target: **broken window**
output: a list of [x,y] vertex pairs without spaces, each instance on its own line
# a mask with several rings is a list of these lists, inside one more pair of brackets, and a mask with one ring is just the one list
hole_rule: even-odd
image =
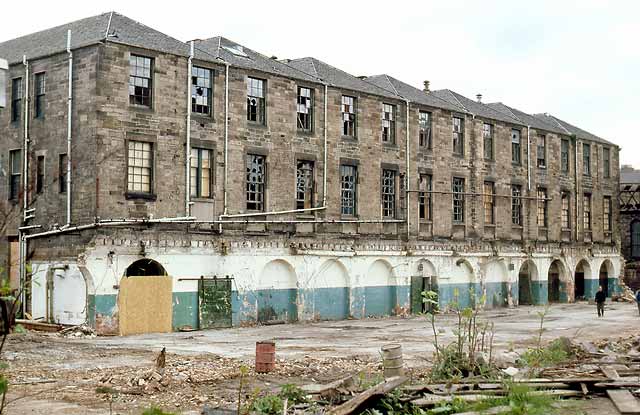
[[571,225],[570,219],[571,215],[570,210],[570,196],[568,192],[562,192],[561,197],[561,222],[562,229],[570,229],[570,223]]
[[431,120],[432,116],[430,112],[420,111],[419,114],[419,146],[428,149],[432,149],[432,135],[431,131],[432,129]]
[[67,154],[60,154],[58,159],[59,163],[58,167],[59,167],[58,171],[59,193],[66,193],[67,189]]
[[634,258],[640,258],[640,220],[637,220],[631,223],[631,256]]
[[128,141],[128,191],[135,193],[152,193],[153,161],[152,144],[147,142],[133,141]]
[[212,150],[200,148],[192,148],[191,151],[190,174],[191,178],[190,183],[192,197],[203,198],[211,198],[212,196],[211,188],[212,178]]
[[246,157],[246,200],[247,210],[260,211],[264,211],[266,175],[266,157],[261,155],[248,154]]
[[395,144],[395,113],[396,109],[395,105],[387,104],[383,104],[382,109],[382,142],[387,143]]
[[464,122],[462,118],[458,117],[453,117],[453,153],[460,156],[464,155]]
[[494,209],[495,203],[495,184],[489,181],[485,181],[483,185],[483,195],[484,217],[484,222],[489,225],[493,225],[495,221]]
[[492,124],[484,123],[483,126],[483,135],[484,155],[485,160],[493,160],[493,132],[494,128]]
[[45,156],[39,155],[41,156],[37,156],[36,169],[36,193],[41,194],[44,188],[45,160]]
[[604,199],[603,211],[604,221],[604,232],[609,233],[612,231],[612,200],[610,196],[605,196]]
[[545,228],[548,226],[547,211],[547,190],[544,188],[537,188],[537,221],[538,227]]
[[453,205],[453,223],[463,223],[465,218],[464,214],[465,202],[465,197],[464,193],[465,189],[465,178],[460,178],[454,177],[452,181],[452,193]]
[[355,106],[356,98],[348,96],[342,96],[342,106],[343,128],[343,135],[350,137],[355,137],[356,133],[356,110]]
[[512,198],[511,196],[512,204],[512,224],[518,226],[522,226],[522,185],[512,185],[511,188]]
[[297,129],[309,132],[312,131],[313,100],[313,90],[309,88],[303,87],[298,87],[297,104]]
[[139,105],[149,107],[152,105],[152,59],[147,57],[139,56],[131,54],[130,59],[129,100],[131,105]]
[[20,149],[15,150],[11,150],[9,153],[9,166],[10,170],[9,185],[9,200],[17,200],[19,196],[20,190],[21,173],[22,163],[22,153]]
[[540,168],[546,168],[546,136],[544,135],[538,135],[537,138],[537,167]]
[[191,79],[191,96],[192,112],[208,116],[212,116],[212,71],[209,69],[193,66],[192,68]]
[[340,165],[341,185],[341,211],[342,215],[355,216],[357,212],[357,166],[351,165]]
[[395,201],[396,197],[396,172],[393,170],[383,169],[382,176],[382,184],[381,188],[382,210],[383,217],[388,218],[394,218],[396,211]]
[[43,118],[45,109],[45,95],[46,91],[45,78],[45,72],[35,74],[35,86],[34,91],[35,99],[34,106],[35,118]]
[[314,161],[309,161],[301,160],[297,162],[296,177],[296,209],[308,209],[313,207],[314,176]]
[[521,164],[521,131],[516,129],[511,129],[512,157],[512,163],[519,165]]
[[586,177],[591,175],[591,148],[590,144],[583,143],[583,173]]
[[22,104],[21,104],[23,93],[22,78],[17,78],[12,80],[11,105],[11,121],[16,122],[20,120],[21,113],[22,109]]
[[569,140],[565,139],[561,139],[561,169],[563,173],[568,173],[569,171]]
[[419,194],[419,217],[421,220],[432,221],[432,193],[428,193],[432,191],[432,175],[422,174],[419,179],[419,190],[422,190]]
[[603,147],[603,177],[606,178],[610,178],[610,149],[605,147],[604,149]]
[[249,77],[247,87],[247,120],[264,125],[265,123],[265,92],[264,88],[265,80]]
[[587,193],[585,193],[583,197],[583,212],[584,226],[584,230],[591,230],[591,194]]

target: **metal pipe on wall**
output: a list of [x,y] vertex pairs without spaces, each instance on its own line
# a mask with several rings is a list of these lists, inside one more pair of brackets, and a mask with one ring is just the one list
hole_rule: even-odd
[[328,124],[328,84],[324,83],[324,117],[323,140],[324,144],[323,145],[324,154],[323,161],[323,196],[322,207],[326,207],[327,193],[327,176],[328,168],[327,164],[328,160],[328,130],[327,132]]
[[578,144],[577,137],[573,135],[572,140],[574,143],[574,173],[575,193],[574,202],[575,224],[574,229],[575,227],[575,241],[579,241],[578,232],[578,220],[579,216],[578,211],[578,201],[579,193],[578,195],[579,190],[578,183],[578,162],[577,164],[578,156]]
[[410,195],[411,195],[410,188],[410,154],[409,156],[410,148],[409,118],[410,116],[410,101],[406,99],[406,129],[405,127],[406,135],[406,164],[405,183],[406,193],[405,191],[406,209],[406,224],[407,230],[406,229],[407,242],[410,238]]
[[68,69],[68,89],[67,128],[67,162],[66,171],[67,194],[66,200],[67,204],[66,221],[68,227],[71,223],[72,205],[72,153],[71,149],[72,139],[72,124],[73,84],[73,54],[71,50],[71,30],[67,30],[67,37]]
[[527,126],[527,176],[528,190],[531,191],[531,165],[530,144],[530,126]]
[[[22,225],[24,225],[28,219],[28,194],[29,172],[28,168],[29,162],[29,100],[30,95],[29,90],[29,64],[25,55],[23,55],[23,63],[25,70],[24,105],[23,112],[24,121],[23,142],[23,194],[22,217]],[[26,306],[25,302],[26,296],[24,286],[26,283],[26,241],[21,230],[18,228],[19,248],[19,286],[21,289],[21,300],[23,314],[26,310]]]
[[185,179],[186,183],[185,194],[185,215],[189,216],[191,208],[190,192],[191,190],[191,177],[190,173],[191,163],[191,125],[192,103],[191,84],[192,62],[194,55],[194,42],[190,41],[190,53],[188,58],[187,73],[187,104],[186,127],[186,138],[185,161]]

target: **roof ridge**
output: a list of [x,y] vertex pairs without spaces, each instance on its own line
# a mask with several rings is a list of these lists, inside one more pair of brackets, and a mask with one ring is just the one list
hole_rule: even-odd
[[449,93],[455,100],[466,112],[471,113],[462,103],[458,98],[457,98],[455,93],[449,89],[445,89],[445,91]]
[[511,115],[514,118],[519,121],[523,123],[525,122],[521,119],[514,113],[512,108],[501,102],[499,102],[497,103],[505,107]]
[[390,84],[393,89],[394,93],[397,95],[402,97],[402,95],[398,92],[396,87],[393,84],[390,79],[388,74],[385,73],[384,76],[389,84]]
[[79,22],[104,16],[105,16],[111,12],[102,13],[83,18],[71,21],[66,22],[58,25],[33,32],[28,34],[5,40],[0,42],[0,45],[20,39],[25,38],[41,33],[57,29]]
[[547,117],[548,117],[552,118],[560,128],[566,132],[567,134],[572,135],[572,133],[554,116],[550,114],[546,113],[543,114]]

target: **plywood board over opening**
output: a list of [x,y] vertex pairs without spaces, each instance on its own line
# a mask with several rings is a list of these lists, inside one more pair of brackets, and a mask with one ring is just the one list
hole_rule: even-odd
[[172,332],[172,291],[173,279],[169,276],[131,276],[122,278],[118,298],[119,320],[119,331],[121,335],[168,332]]

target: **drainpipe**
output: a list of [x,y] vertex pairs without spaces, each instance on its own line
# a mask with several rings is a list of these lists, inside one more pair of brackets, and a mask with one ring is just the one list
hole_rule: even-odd
[[192,62],[194,54],[194,42],[190,41],[190,53],[188,59],[187,82],[187,105],[186,128],[186,138],[185,161],[185,177],[186,181],[185,198],[185,216],[190,216],[191,204],[190,196],[191,180],[190,172],[191,164],[191,115],[192,111],[191,96],[191,84]]
[[225,103],[224,112],[225,116],[224,129],[224,180],[223,203],[223,213],[226,215],[228,212],[228,197],[227,193],[228,187],[228,141],[229,119],[229,63],[223,60],[225,67]]
[[72,176],[71,172],[72,160],[71,146],[72,140],[72,107],[73,99],[72,95],[73,89],[72,79],[73,75],[73,54],[71,51],[71,30],[68,30],[67,35],[68,70],[68,109],[67,124],[67,165],[66,180],[67,184],[66,188],[67,192],[67,210],[66,214],[67,218],[67,226],[71,225],[71,214],[72,192]]
[[410,101],[406,99],[406,126],[405,130],[406,134],[406,163],[405,184],[406,192],[405,190],[406,210],[406,221],[407,231],[406,229],[407,243],[410,238],[410,154],[409,156],[410,148],[409,118],[410,116]]
[[528,189],[529,193],[531,190],[531,167],[530,146],[530,126],[527,126],[527,173]]
[[23,63],[25,70],[24,104],[23,111],[24,120],[23,139],[23,221],[26,221],[28,206],[28,165],[29,159],[28,155],[29,149],[29,103],[30,99],[29,86],[29,64],[25,55],[23,55]]
[[578,234],[578,221],[579,217],[578,212],[578,201],[579,196],[578,191],[579,191],[578,182],[578,166],[577,162],[578,158],[578,144],[577,137],[573,136],[572,140],[574,143],[574,171],[575,193],[574,203],[575,221],[575,239],[576,243],[579,239]]
[[327,195],[327,173],[328,169],[327,165],[328,159],[328,147],[327,145],[328,141],[327,137],[328,135],[327,131],[328,121],[327,119],[328,115],[328,84],[324,83],[324,119],[323,138],[324,142],[323,147],[324,147],[323,170],[323,196],[322,207],[326,207]]

